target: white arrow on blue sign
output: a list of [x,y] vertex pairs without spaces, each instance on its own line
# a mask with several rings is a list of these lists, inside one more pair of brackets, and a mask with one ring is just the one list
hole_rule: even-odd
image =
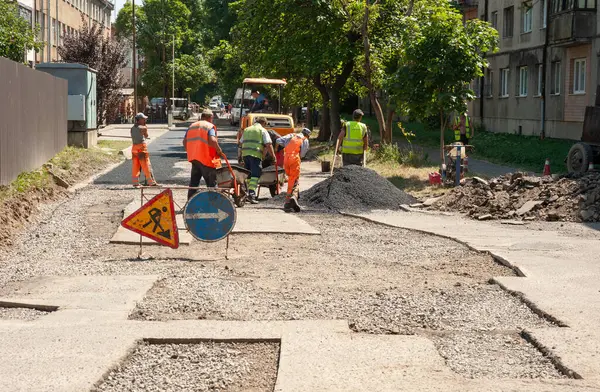
[[221,240],[228,236],[233,229],[236,223],[237,215],[235,207],[230,198],[220,192],[212,191],[205,191],[197,193],[189,200],[184,208],[183,216],[185,225],[188,231],[197,239],[203,241],[212,242]]

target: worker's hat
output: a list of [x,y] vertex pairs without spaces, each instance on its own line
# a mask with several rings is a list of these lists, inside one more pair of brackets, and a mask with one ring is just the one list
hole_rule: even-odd
[[142,119],[146,119],[148,118],[144,113],[140,112],[136,114],[135,117],[136,120],[140,119],[144,118]]
[[353,118],[356,118],[364,116],[364,112],[360,109],[355,109],[357,110],[354,110],[353,114]]
[[303,134],[307,136],[309,136],[312,132],[311,130],[307,128],[303,128],[302,131]]
[[202,112],[202,116],[207,117],[212,117],[214,115],[212,111],[209,109],[204,109]]

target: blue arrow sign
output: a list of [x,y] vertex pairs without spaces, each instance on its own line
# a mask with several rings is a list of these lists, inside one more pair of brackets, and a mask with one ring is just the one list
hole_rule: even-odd
[[212,242],[221,240],[227,236],[235,226],[237,215],[235,207],[230,198],[219,192],[213,191],[203,191],[195,194],[186,204],[183,215],[185,225],[188,231],[197,239],[203,241]]

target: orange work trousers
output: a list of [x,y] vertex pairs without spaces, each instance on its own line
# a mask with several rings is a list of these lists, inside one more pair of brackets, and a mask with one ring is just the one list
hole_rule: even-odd
[[139,184],[140,169],[143,170],[148,185],[154,184],[155,182],[149,158],[147,147],[145,143],[139,144],[134,144],[132,148],[132,180],[134,185]]
[[298,198],[299,192],[299,181],[301,160],[299,156],[286,156],[284,162],[284,168],[285,172],[288,177],[288,185],[286,197],[286,200],[289,200],[292,196]]

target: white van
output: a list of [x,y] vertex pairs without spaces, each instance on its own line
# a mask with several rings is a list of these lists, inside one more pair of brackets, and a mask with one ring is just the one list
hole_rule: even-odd
[[[240,108],[242,97],[242,89],[238,88],[234,97],[232,105],[230,120],[230,125],[238,125],[240,121]],[[251,95],[251,89],[246,89],[244,96],[243,115],[247,113],[254,103],[254,99]]]

